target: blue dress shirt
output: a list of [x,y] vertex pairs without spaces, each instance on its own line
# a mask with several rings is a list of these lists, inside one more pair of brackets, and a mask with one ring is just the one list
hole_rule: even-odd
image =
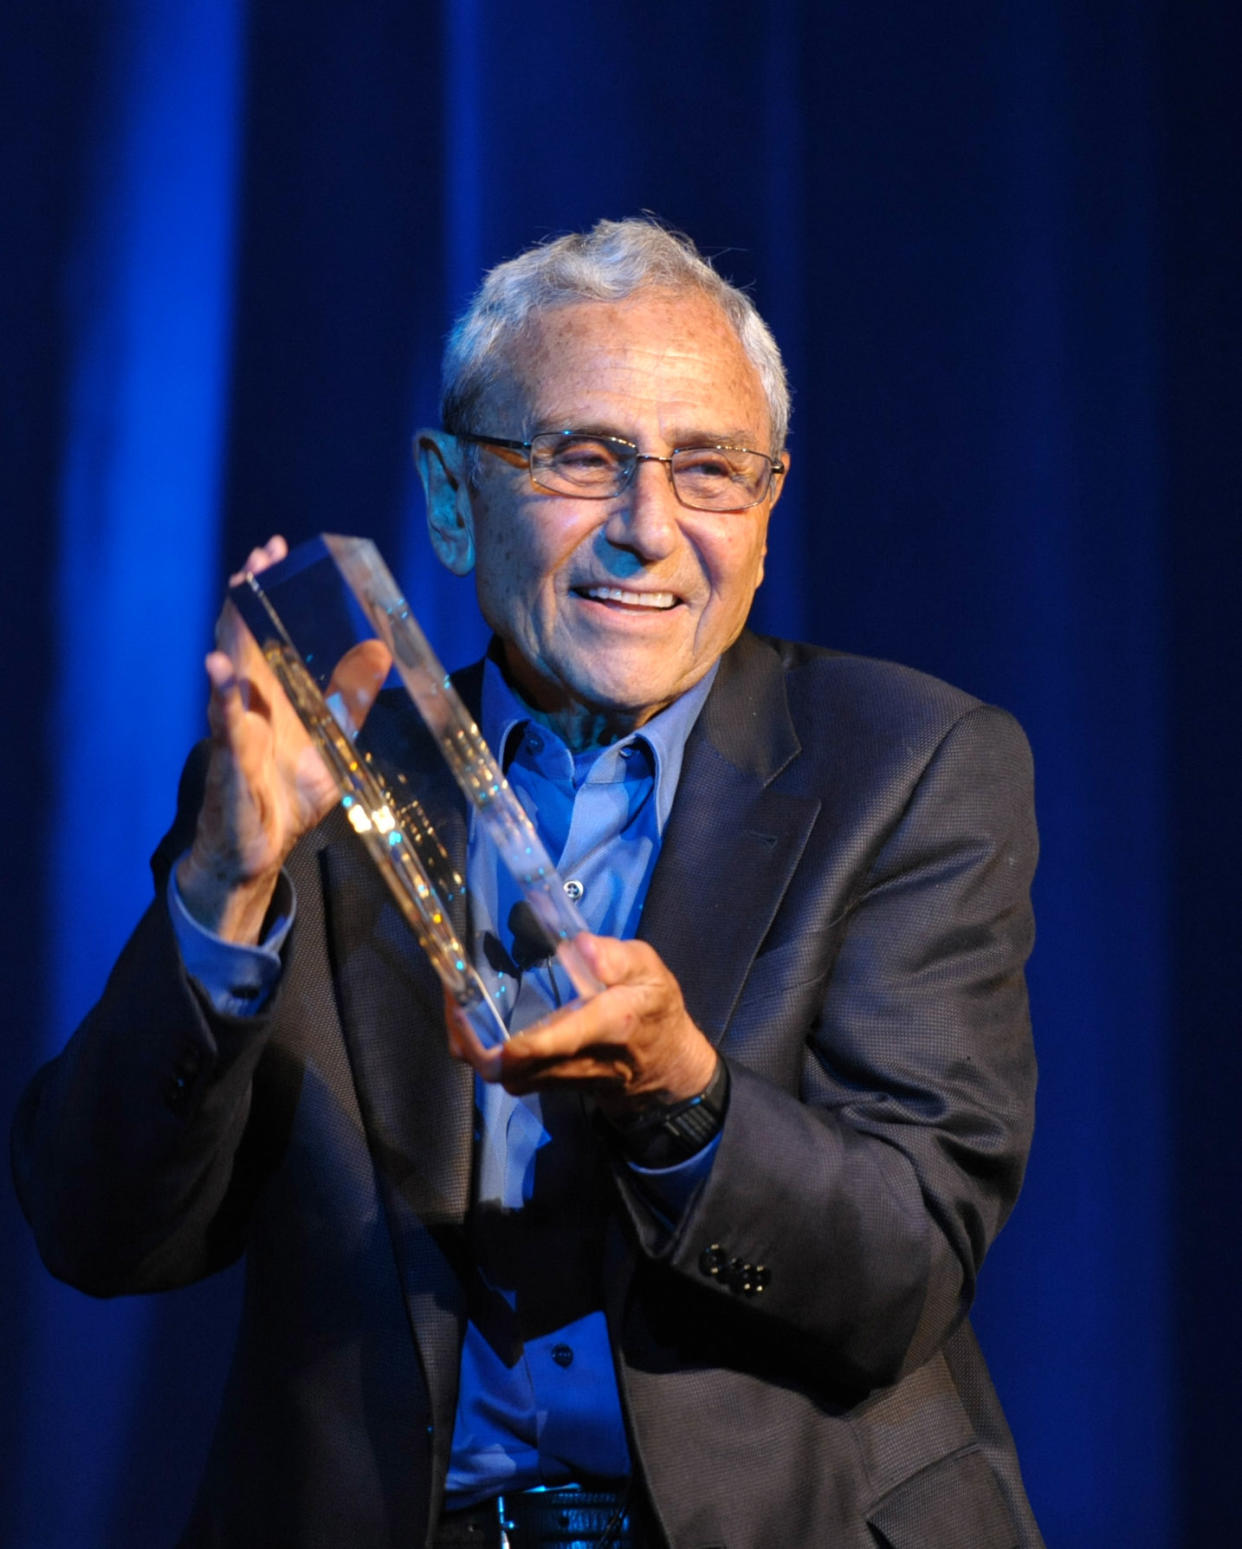
[[[514,1098],[498,1086],[477,1081],[478,1134],[474,1211],[484,1237],[489,1223],[510,1260],[495,1264],[491,1324],[472,1318],[467,1329],[447,1491],[450,1506],[462,1506],[496,1493],[586,1476],[619,1477],[629,1472],[629,1458],[604,1315],[590,1277],[592,1194],[574,1171],[591,1152],[578,1103],[534,1094]],[[636,929],[679,778],[687,736],[710,688],[713,673],[635,733],[606,747],[573,754],[554,732],[533,720],[489,659],[485,669],[480,727],[593,933],[626,938]],[[468,864],[471,955],[513,1033],[572,998],[573,990],[555,959],[521,970],[511,919],[521,895],[480,826],[472,825]],[[669,1218],[678,1214],[709,1166],[714,1146],[680,1166],[643,1175],[656,1206]],[[549,1280],[579,1288],[559,1301],[569,1320],[543,1330],[546,1319],[523,1317],[522,1301],[546,1301]],[[474,1243],[486,1277],[493,1257],[486,1240]],[[545,1222],[550,1213],[566,1225],[563,1232]],[[558,1110],[556,1123],[546,1122],[550,1102]]]

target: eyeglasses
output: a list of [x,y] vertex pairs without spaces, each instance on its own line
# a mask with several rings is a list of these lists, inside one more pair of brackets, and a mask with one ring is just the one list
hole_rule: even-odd
[[690,509],[729,513],[747,510],[766,499],[776,478],[786,472],[783,464],[760,451],[723,444],[677,448],[667,457],[641,453],[635,444],[625,439],[570,430],[540,432],[527,441],[460,432],[456,439],[524,454],[532,485],[548,493],[598,500],[612,498],[631,486],[640,462],[654,461],[667,466],[677,500]]

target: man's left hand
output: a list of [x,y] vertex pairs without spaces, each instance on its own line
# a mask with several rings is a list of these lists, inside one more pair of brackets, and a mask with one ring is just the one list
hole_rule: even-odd
[[605,1115],[619,1118],[655,1105],[672,1104],[699,1095],[711,1081],[718,1058],[713,1046],[688,1016],[677,980],[648,943],[582,934],[573,946],[604,987],[598,993],[574,1002],[514,1036],[500,1048],[498,1068],[493,1053],[483,1074],[516,1095],[541,1090],[575,1088],[590,1092]]

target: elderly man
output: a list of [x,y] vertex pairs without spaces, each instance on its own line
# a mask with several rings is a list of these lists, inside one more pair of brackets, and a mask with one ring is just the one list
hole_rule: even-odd
[[[395,1546],[510,1543],[737,1549],[903,1546],[998,1549],[1039,1543],[1003,1417],[966,1318],[981,1260],[1017,1196],[1029,1136],[1034,1078],[1022,969],[1032,936],[1027,894],[1035,854],[1027,747],[1009,716],[902,667],[752,636],[744,625],[763,572],[769,518],[786,478],[788,397],[778,351],[755,309],[682,240],[645,221],[624,221],[536,248],[491,272],[447,347],[442,428],[417,438],[435,552],[454,573],[474,573],[492,650],[458,682],[592,928],[580,947],[604,988],[578,1001],[528,932],[485,836],[471,830],[436,751],[386,695],[371,710],[376,736],[393,736],[469,887],[471,951],[511,1030],[495,1081],[470,1072],[434,976],[335,806],[326,773],[227,609],[220,650],[209,655],[211,739],[186,771],[177,823],[155,857],[158,892],[91,1015],[26,1094],[14,1135],[20,1193],[52,1272],[101,1295],[181,1285],[246,1254],[245,1306],[224,1412],[185,1544]],[[284,556],[276,538],[249,559],[256,570]]]

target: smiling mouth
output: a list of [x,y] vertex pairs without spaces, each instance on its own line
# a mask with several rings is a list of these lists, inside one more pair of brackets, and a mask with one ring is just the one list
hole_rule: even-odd
[[617,587],[595,586],[574,589],[578,595],[588,600],[631,608],[637,611],[666,611],[678,605],[678,598],[669,591],[639,591]]

